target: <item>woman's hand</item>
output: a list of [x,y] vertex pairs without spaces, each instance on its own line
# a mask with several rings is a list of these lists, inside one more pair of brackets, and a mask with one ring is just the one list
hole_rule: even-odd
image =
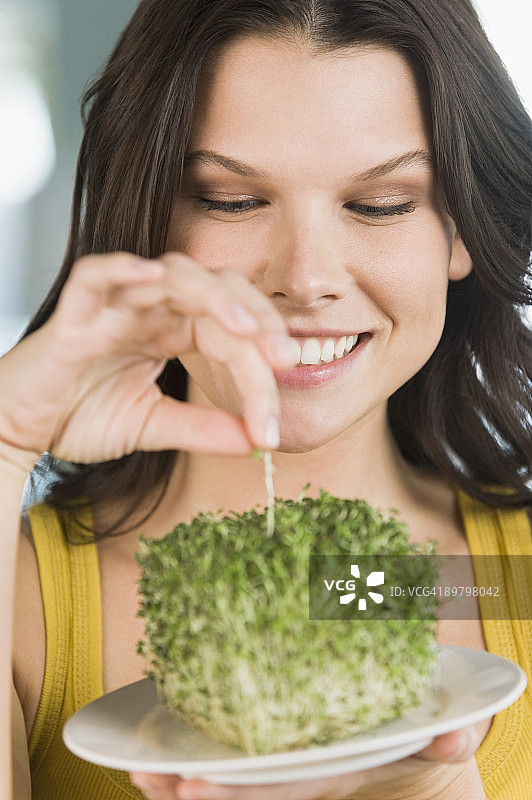
[[[28,469],[45,449],[62,459],[85,462],[115,459],[135,450],[183,449],[207,452],[247,453],[255,446],[272,449],[277,445],[279,405],[273,370],[293,365],[293,350],[281,316],[261,293],[234,272],[209,272],[184,255],[168,254],[152,261],[123,253],[85,257],[76,263],[60,297],[57,308],[45,325],[0,359],[0,455]],[[242,400],[242,419],[219,409],[193,407],[162,394],[155,381],[168,360],[192,351],[226,364]]]
[[479,745],[479,735],[473,726],[465,729],[436,737],[431,744],[416,756],[383,766],[341,776],[282,784],[253,786],[229,786],[215,785],[202,780],[183,780],[176,776],[135,773],[131,774],[132,782],[139,787],[148,800],[269,800],[273,797],[277,800],[366,800],[462,800],[486,800],[473,755]]

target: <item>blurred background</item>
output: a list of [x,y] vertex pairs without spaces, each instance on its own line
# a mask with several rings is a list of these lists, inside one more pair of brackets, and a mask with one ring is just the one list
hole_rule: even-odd
[[[88,80],[96,74],[139,0],[0,0],[0,355],[13,344],[44,296],[61,261],[67,237],[71,197],[77,152],[81,137],[79,101]],[[474,0],[486,29],[514,80],[528,109],[532,112],[532,63],[530,41],[532,22],[532,3],[528,0]]]
[[13,344],[26,322],[42,300],[61,262],[68,234],[71,197],[77,154],[81,137],[80,97],[89,79],[98,72],[120,32],[138,4],[136,0],[0,0],[0,353]]

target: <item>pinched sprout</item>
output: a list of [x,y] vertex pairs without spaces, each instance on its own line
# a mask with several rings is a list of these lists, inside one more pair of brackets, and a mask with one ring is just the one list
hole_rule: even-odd
[[[354,619],[309,619],[309,557],[313,554],[372,556],[434,555],[434,546],[410,543],[407,526],[392,515],[382,515],[364,501],[335,498],[324,491],[317,497],[275,501],[275,526],[272,536],[267,536],[267,514],[257,509],[224,515],[200,514],[189,524],[179,524],[161,540],[141,537],[137,557],[142,570],[139,586],[141,605],[139,613],[145,623],[145,640],[138,646],[149,662],[149,673],[164,704],[219,741],[236,746],[248,754],[260,754],[324,744],[348,738],[394,718],[423,701],[430,689],[437,656],[435,605],[407,593],[400,600],[400,618],[367,617]],[[437,582],[436,560],[428,557],[416,579],[427,585]]]

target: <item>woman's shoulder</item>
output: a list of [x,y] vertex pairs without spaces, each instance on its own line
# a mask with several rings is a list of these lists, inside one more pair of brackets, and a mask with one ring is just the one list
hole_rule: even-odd
[[55,639],[59,648],[68,646],[68,641],[64,637],[65,631],[69,630],[69,616],[72,612],[71,597],[74,582],[80,588],[87,575],[93,576],[97,558],[94,546],[83,547],[71,542],[80,529],[74,524],[69,523],[69,517],[45,503],[28,507],[22,518],[18,546],[15,591],[13,657],[13,674],[15,686],[23,709],[28,737],[32,729],[39,705],[45,672],[53,662],[47,663],[47,635]]
[[[24,515],[21,519],[20,532],[17,555],[16,592],[16,602],[15,611],[25,613],[28,621],[43,616],[43,606],[40,585],[40,577],[38,561],[35,549],[32,529],[28,516]],[[14,630],[17,632],[17,625]]]

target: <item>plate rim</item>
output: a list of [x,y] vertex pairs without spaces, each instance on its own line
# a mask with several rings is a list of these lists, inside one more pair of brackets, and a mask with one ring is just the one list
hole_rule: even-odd
[[[271,769],[302,765],[310,761],[324,761],[374,753],[392,748],[397,744],[407,744],[416,740],[431,739],[437,735],[461,728],[492,716],[510,705],[520,697],[527,685],[526,674],[521,666],[510,660],[491,652],[450,645],[438,645],[440,658],[455,655],[476,653],[478,658],[484,658],[493,664],[503,662],[508,669],[514,671],[514,680],[510,688],[501,696],[480,708],[420,726],[414,726],[408,730],[394,732],[382,737],[369,737],[370,732],[327,745],[289,751],[250,756],[240,755],[229,757],[189,760],[178,759],[155,761],[147,759],[132,759],[126,756],[109,756],[100,751],[96,752],[77,741],[75,732],[80,719],[87,708],[140,684],[153,683],[149,678],[142,679],[108,693],[83,707],[68,720],[63,729],[63,740],[67,748],[77,756],[101,766],[129,771],[157,772],[161,774],[186,773],[208,777],[208,773],[252,772],[261,769]],[[390,722],[397,723],[402,717]],[[407,714],[418,710],[413,708]]]

